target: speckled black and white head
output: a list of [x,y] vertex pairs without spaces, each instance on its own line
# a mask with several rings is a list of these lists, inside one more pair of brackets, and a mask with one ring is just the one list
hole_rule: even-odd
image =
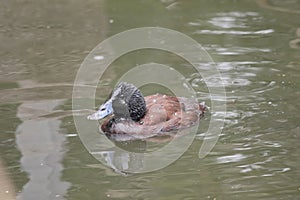
[[89,116],[88,115],[88,119],[93,120],[99,120],[111,114],[114,114],[114,120],[128,120],[130,119],[134,121],[138,121],[143,118],[146,112],[146,106],[144,98],[141,93],[140,90],[133,85],[125,82],[120,82],[114,89],[104,104],[102,104],[97,112]]

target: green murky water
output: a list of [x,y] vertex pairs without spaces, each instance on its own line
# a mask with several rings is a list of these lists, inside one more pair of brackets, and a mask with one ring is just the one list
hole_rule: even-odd
[[[177,199],[300,199],[300,153],[299,149],[300,129],[300,91],[300,1],[294,0],[281,1],[277,0],[211,1],[200,0],[190,1],[163,0],[159,1],[33,1],[1,1],[0,9],[0,116],[0,199],[7,199],[11,196],[21,199]],[[225,127],[216,145],[210,154],[203,159],[198,159],[198,152],[203,140],[201,129],[193,143],[181,158],[166,168],[154,172],[124,176],[94,159],[85,149],[78,136],[73,122],[71,101],[73,85],[76,73],[85,57],[97,44],[110,36],[129,29],[143,26],[157,26],[177,30],[191,37],[201,44],[210,53],[222,75],[227,94],[227,110]],[[120,76],[135,65],[156,61],[173,66],[184,72],[186,63],[172,55],[146,50],[131,53],[114,62],[105,74],[102,88],[99,92],[99,103],[104,99]],[[200,78],[191,76],[189,82],[201,91],[206,91]],[[201,123],[202,128],[208,126],[210,113]],[[150,94],[150,89],[145,88],[144,92]]]

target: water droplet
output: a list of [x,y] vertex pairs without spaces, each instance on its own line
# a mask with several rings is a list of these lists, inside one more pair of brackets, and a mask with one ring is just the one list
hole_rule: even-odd
[[115,20],[111,19],[109,21],[110,24],[114,23],[114,21]]
[[94,59],[97,60],[103,60],[104,58],[105,57],[100,55],[98,56],[94,56]]

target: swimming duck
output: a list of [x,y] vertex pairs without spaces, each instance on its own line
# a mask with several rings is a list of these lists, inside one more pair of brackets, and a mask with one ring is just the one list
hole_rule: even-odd
[[109,116],[111,116],[105,120],[100,129],[108,136],[115,135],[127,135],[133,138],[138,139],[146,138],[163,135],[167,133],[173,132],[193,126],[203,116],[206,109],[205,104],[196,102],[196,101],[183,97],[168,96],[161,94],[157,94],[144,97],[138,88],[131,84],[124,82],[120,82],[113,90],[105,102],[100,106],[98,111],[93,114],[88,116],[88,120],[99,120]]

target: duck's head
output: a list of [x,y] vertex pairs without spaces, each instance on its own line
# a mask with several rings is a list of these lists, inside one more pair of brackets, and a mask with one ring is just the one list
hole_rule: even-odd
[[113,114],[115,120],[129,120],[138,121],[143,118],[146,112],[146,106],[144,98],[141,93],[139,89],[133,85],[125,82],[120,82],[114,89],[111,93],[106,101],[100,106],[98,111],[93,114],[88,116],[88,119],[93,120],[99,120],[104,118],[109,115]]

